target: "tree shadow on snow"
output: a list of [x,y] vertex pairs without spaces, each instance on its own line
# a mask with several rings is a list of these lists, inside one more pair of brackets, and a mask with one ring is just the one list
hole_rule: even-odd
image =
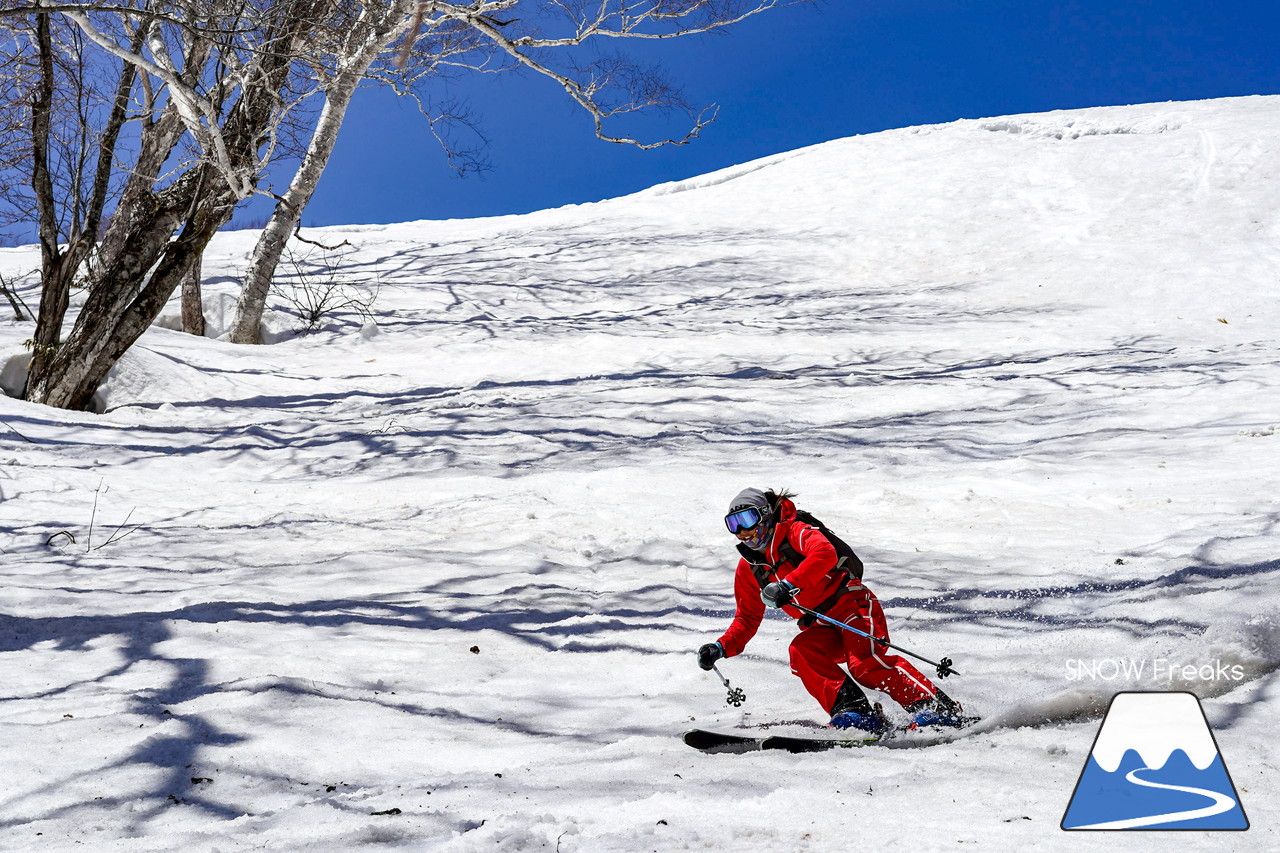
[[[159,780],[144,790],[129,788],[63,809],[88,809],[127,817],[131,824],[145,823],[177,805],[195,809],[217,820],[232,820],[255,810],[249,803],[240,808],[200,783],[201,767],[209,764],[208,749],[231,747],[252,740],[252,733],[232,731],[217,720],[218,712],[192,709],[197,700],[226,692],[280,693],[297,697],[362,703],[388,711],[460,726],[472,725],[537,738],[564,738],[564,733],[541,727],[535,718],[498,720],[466,713],[447,704],[429,705],[398,697],[379,683],[333,684],[285,674],[263,673],[220,684],[211,675],[213,660],[168,654],[162,646],[180,636],[176,626],[270,625],[306,629],[401,629],[411,632],[457,631],[460,643],[479,632],[498,632],[542,652],[571,653],[630,652],[644,656],[662,652],[653,645],[626,637],[677,630],[668,617],[678,611],[705,611],[712,602],[659,582],[615,596],[531,583],[514,584],[490,595],[458,594],[471,580],[487,582],[492,590],[493,575],[457,573],[446,582],[388,595],[286,602],[235,600],[203,602],[173,609],[114,614],[36,617],[0,613],[0,653],[53,648],[56,652],[91,653],[113,640],[114,663],[91,677],[59,682],[47,689],[0,698],[0,706],[72,698],[86,688],[117,691],[116,679],[144,680],[148,686],[129,690],[126,710],[117,713],[136,722],[144,734],[121,755],[97,766],[79,763],[49,769],[58,777],[8,803],[12,813],[20,813],[24,800],[38,801],[70,785],[124,768],[151,767],[161,771]],[[0,829],[58,817],[62,809],[37,808],[43,815],[0,819]],[[564,569],[547,563],[529,574]],[[57,679],[57,665],[49,667],[50,678]]]

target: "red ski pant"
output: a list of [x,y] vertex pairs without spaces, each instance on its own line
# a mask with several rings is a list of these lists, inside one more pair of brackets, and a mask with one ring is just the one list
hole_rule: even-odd
[[[902,706],[934,697],[937,688],[907,660],[890,652],[884,645],[819,620],[799,633],[790,644],[791,671],[800,678],[808,691],[829,714],[832,710],[838,691],[847,678],[841,664],[848,666],[849,674],[859,685],[885,693]],[[890,639],[882,607],[874,594],[865,587],[855,586],[825,614],[855,628],[886,640]]]

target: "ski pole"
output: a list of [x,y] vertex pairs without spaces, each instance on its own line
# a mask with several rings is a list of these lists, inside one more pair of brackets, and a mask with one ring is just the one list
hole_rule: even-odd
[[877,637],[820,613],[792,602],[792,606],[805,613],[838,627],[904,653],[935,667],[940,678],[945,678],[958,672],[952,668],[951,658],[943,657],[939,662],[935,662],[902,647],[890,642],[886,639]]
[[729,692],[725,702],[736,707],[740,706],[744,703],[746,698],[745,693],[742,688],[735,688],[731,687],[729,680],[720,672],[715,664],[712,664],[712,669],[720,679]]

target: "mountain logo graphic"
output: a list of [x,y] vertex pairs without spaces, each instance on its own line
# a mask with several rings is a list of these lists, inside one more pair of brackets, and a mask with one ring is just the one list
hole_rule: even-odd
[[1124,692],[1114,695],[1060,826],[1065,830],[1248,830],[1249,824],[1197,696],[1187,692]]

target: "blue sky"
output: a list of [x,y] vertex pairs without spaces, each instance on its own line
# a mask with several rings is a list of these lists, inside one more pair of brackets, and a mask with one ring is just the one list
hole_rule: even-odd
[[549,80],[507,74],[454,82],[451,93],[466,97],[489,141],[487,173],[459,178],[449,167],[416,108],[381,89],[361,91],[342,131],[337,150],[303,221],[308,225],[379,223],[517,213],[608,198],[819,142],[892,128],[980,117],[1095,106],[1280,93],[1280,4],[1274,0],[1062,0],[827,0],[770,11],[721,35],[642,44],[645,60],[660,61],[695,105],[719,104],[719,119],[690,145],[643,151],[596,140],[589,120]]

